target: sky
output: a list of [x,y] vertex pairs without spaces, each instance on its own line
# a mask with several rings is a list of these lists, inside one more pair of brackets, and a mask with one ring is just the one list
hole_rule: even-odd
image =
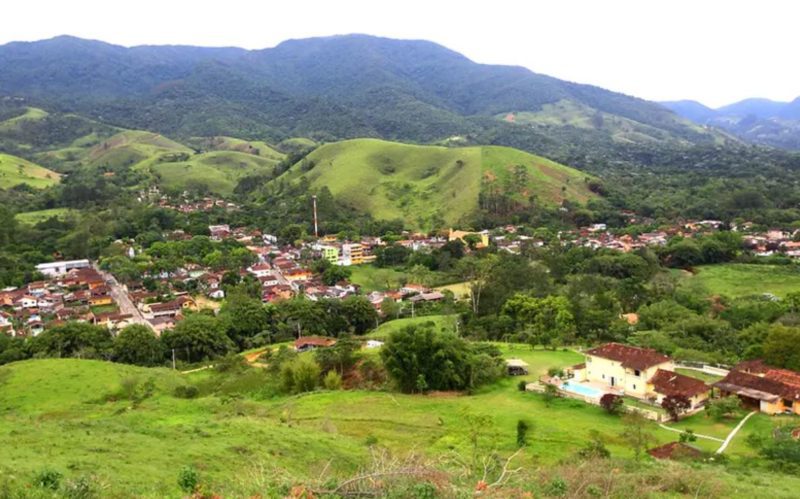
[[144,44],[183,44],[207,46],[235,46],[253,49],[272,47],[287,39],[353,33],[361,33],[394,38],[431,40],[457,51],[479,63],[520,65],[541,73],[657,101],[691,99],[716,107],[754,96],[789,101],[800,95],[800,66],[797,62],[799,2],[772,0],[668,0],[460,0],[285,0],[278,2],[266,0],[138,0],[131,2],[84,0],[14,0],[3,3],[0,43],[38,40],[66,34],[128,46]]

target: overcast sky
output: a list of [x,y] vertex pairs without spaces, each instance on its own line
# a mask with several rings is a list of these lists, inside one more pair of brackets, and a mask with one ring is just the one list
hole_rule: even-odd
[[749,97],[765,97],[777,100],[791,100],[800,95],[800,29],[800,2],[769,0],[736,1],[688,0],[485,0],[477,1],[423,0],[382,1],[378,0],[294,0],[272,1],[138,0],[131,2],[76,0],[5,0],[1,10],[0,43],[21,40],[29,41],[67,34],[124,45],[151,44],[185,44],[209,46],[271,47],[286,39],[349,33],[364,33],[395,38],[427,39],[439,43],[482,63],[523,65],[534,71],[569,80],[591,84],[653,100],[694,99],[715,107]]

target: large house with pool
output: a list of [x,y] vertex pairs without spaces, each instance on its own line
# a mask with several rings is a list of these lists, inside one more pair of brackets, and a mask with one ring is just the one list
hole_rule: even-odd
[[700,380],[674,372],[674,363],[669,357],[654,350],[615,343],[608,343],[584,352],[586,361],[567,370],[573,376],[562,388],[588,397],[597,399],[606,393],[628,396],[658,404],[667,396],[676,395],[684,396],[690,401],[692,409],[702,406],[708,398],[710,388]]

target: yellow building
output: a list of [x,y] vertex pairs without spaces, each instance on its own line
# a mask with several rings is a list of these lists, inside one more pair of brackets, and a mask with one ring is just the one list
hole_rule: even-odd
[[346,266],[353,265],[359,265],[364,263],[364,249],[362,243],[349,243],[342,245],[342,253],[341,264]]
[[480,242],[476,246],[477,249],[489,247],[489,236],[487,231],[478,232],[474,232],[454,230],[452,228],[449,230],[448,241],[460,240],[465,244],[469,244],[463,239],[467,236],[472,235],[478,236],[480,238]]
[[668,357],[650,349],[644,349],[616,343],[609,343],[587,351],[584,369],[573,369],[577,381],[587,381],[602,384],[638,398],[645,399],[648,391],[647,383],[656,373],[660,369],[673,372],[674,368],[672,360]]
[[759,360],[742,362],[733,368],[724,378],[713,385],[723,396],[732,395],[738,396],[745,406],[767,414],[776,414],[791,413],[800,415],[800,373],[784,369],[774,368],[765,364]]

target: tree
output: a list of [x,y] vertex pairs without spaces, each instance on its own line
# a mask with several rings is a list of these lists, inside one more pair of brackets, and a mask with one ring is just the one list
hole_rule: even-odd
[[619,414],[623,407],[624,402],[622,397],[611,393],[606,393],[601,397],[600,402],[601,407],[605,410],[610,414]]
[[737,396],[729,396],[707,401],[705,411],[706,415],[715,419],[719,420],[727,418],[731,418],[735,416],[741,406],[741,402]]
[[358,359],[358,352],[361,346],[359,341],[348,335],[339,338],[336,344],[328,348],[318,349],[315,352],[316,361],[320,366],[323,372],[327,372],[334,371],[342,375],[351,369],[355,364]]
[[478,314],[481,295],[486,284],[494,269],[495,264],[497,260],[496,257],[478,258],[474,256],[469,256],[460,260],[457,265],[457,270],[462,279],[469,284],[471,305],[473,313]]
[[164,359],[164,352],[162,344],[149,327],[143,325],[135,324],[122,329],[114,341],[114,360],[118,362],[143,366],[156,366],[161,364]]
[[789,327],[778,325],[770,326],[770,330],[763,344],[763,354],[764,360],[767,364],[791,370],[800,371],[800,349],[796,347],[800,344],[800,328]]
[[677,421],[680,415],[691,407],[691,402],[685,395],[669,395],[663,398],[661,405],[668,413],[673,420]]
[[177,356],[188,362],[195,362],[214,359],[225,356],[226,354],[235,350],[235,345],[226,334],[219,320],[214,317],[202,314],[191,314],[177,324],[174,329],[165,331],[160,338],[167,349],[174,349]]
[[[499,375],[501,362],[500,357],[492,357],[490,353],[476,351],[473,347],[462,339],[449,332],[438,332],[432,322],[418,325],[410,326],[392,333],[381,350],[381,357],[388,373],[402,391],[407,393],[422,392],[429,390],[463,390],[489,381]],[[492,363],[487,366],[487,360]]]
[[559,397],[559,393],[558,388],[554,385],[549,383],[544,386],[543,396],[545,401],[546,407],[550,407],[553,400]]
[[252,338],[263,332],[268,327],[268,313],[260,300],[251,297],[241,292],[231,293],[220,310],[219,318],[229,338],[241,349],[249,348]]
[[648,427],[648,421],[641,415],[635,412],[631,412],[626,414],[623,418],[624,429],[620,435],[623,440],[633,449],[636,461],[639,461],[642,454],[646,449],[654,440],[654,438]]
[[289,393],[302,393],[312,391],[318,386],[321,371],[320,367],[314,359],[310,357],[299,357],[291,362],[288,362],[281,366],[281,382],[283,390]]
[[32,339],[31,350],[34,356],[59,357],[71,357],[110,360],[113,355],[113,338],[109,330],[105,327],[92,325],[87,323],[71,322],[52,328]]
[[527,436],[530,428],[530,423],[522,419],[517,421],[516,434],[516,442],[519,449],[528,445],[528,440]]
[[548,346],[553,346],[558,343],[568,343],[572,341],[575,327],[574,318],[570,310],[569,300],[562,296],[548,296],[544,298],[537,298],[522,294],[517,294],[508,299],[502,309],[502,314],[509,316],[516,322],[518,328],[530,331],[533,343]]
[[351,276],[352,272],[349,268],[337,265],[329,265],[322,274],[323,283],[329,286],[333,286],[341,281],[346,281]]
[[342,308],[341,313],[355,334],[360,335],[365,333],[377,325],[378,315],[377,311],[365,297],[359,296],[350,296],[341,301]]

